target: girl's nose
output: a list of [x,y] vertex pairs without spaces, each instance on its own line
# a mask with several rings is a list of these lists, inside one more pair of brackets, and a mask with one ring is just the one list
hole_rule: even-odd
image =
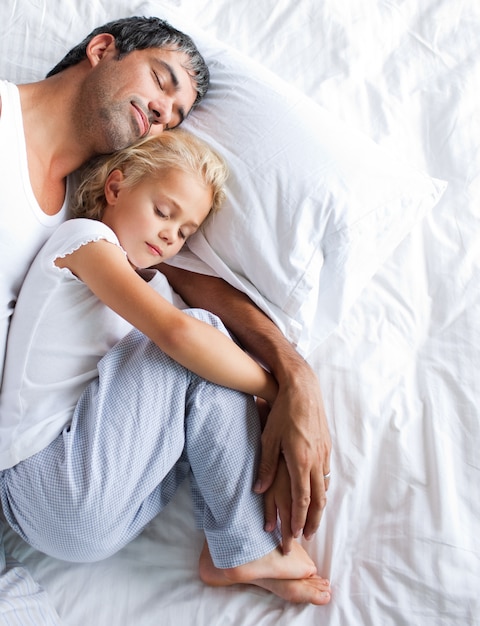
[[168,244],[170,244],[174,243],[176,239],[175,230],[174,228],[163,228],[159,233],[159,235],[160,239],[161,239]]

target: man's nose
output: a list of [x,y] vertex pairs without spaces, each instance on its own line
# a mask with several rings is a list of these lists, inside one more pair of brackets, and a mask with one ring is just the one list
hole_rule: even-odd
[[154,123],[158,124],[162,124],[163,127],[169,124],[172,118],[173,107],[173,103],[172,99],[166,96],[156,101],[151,103],[150,109],[152,114]]

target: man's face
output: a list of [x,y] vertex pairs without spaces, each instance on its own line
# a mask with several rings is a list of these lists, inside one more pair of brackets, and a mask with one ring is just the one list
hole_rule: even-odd
[[114,45],[111,51],[107,52],[86,78],[82,89],[76,115],[77,131],[90,138],[95,153],[109,153],[128,146],[148,134],[158,134],[181,123],[188,114],[196,98],[195,82],[184,67],[187,59],[186,54],[173,50],[155,48],[133,51],[117,61]]

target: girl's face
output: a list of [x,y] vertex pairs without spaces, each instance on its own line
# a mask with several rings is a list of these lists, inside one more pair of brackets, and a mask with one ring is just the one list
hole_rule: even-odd
[[102,220],[106,224],[115,232],[133,268],[145,268],[156,265],[172,257],[181,249],[187,238],[195,232],[208,215],[212,201],[212,191],[198,176],[175,169],[167,169],[143,178],[133,189],[122,185],[125,178],[121,170],[114,170],[107,179],[105,189],[107,204]]

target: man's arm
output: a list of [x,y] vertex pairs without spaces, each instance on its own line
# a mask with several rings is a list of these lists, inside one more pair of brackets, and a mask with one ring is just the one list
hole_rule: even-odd
[[[323,509],[326,503],[326,489],[329,483],[323,479],[330,469],[331,442],[318,380],[312,369],[290,344],[276,326],[247,296],[220,279],[193,273],[163,264],[159,268],[167,277],[171,285],[182,297],[188,305],[207,309],[219,316],[238,339],[245,349],[267,366],[276,379],[279,386],[279,392],[269,414],[262,436],[262,453],[255,490],[263,493],[270,487],[275,476],[280,453],[284,456],[291,479],[292,501],[291,529],[293,536],[298,537],[303,532],[306,538],[311,537],[318,527]],[[277,521],[271,517],[266,519],[268,528]]]

